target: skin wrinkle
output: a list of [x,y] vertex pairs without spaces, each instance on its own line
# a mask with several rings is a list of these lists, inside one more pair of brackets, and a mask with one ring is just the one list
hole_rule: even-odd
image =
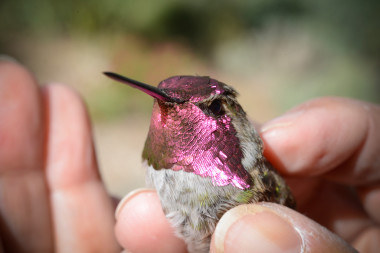
[[[360,142],[353,151],[357,153],[357,155],[354,155],[354,153],[351,153],[351,158],[340,165],[340,168],[346,172],[347,170],[347,166],[350,165],[354,168],[355,165],[357,169],[357,170],[364,174],[364,179],[363,183],[364,183],[368,184],[368,180],[371,180],[367,178],[369,174],[364,172],[364,173],[362,168],[360,169],[358,168],[359,164],[359,157],[358,159],[359,154],[361,155],[370,153],[370,154],[374,152],[369,152],[365,150],[365,147],[363,147],[363,144],[370,146],[368,143],[370,141],[368,137],[372,135],[371,134],[368,130],[364,131],[364,135],[362,130],[358,132],[362,132],[360,140]],[[367,127],[367,129],[371,126],[371,125],[375,125],[375,123],[370,124],[365,122],[366,121],[362,121],[361,124]],[[370,164],[376,164],[376,162],[371,162],[371,160],[370,159],[366,159],[360,158],[364,161],[369,161]],[[356,234],[358,235],[368,224],[367,225],[362,227]],[[324,175],[325,178],[334,179],[332,178]],[[331,172],[334,172],[338,169],[335,169],[335,170]],[[368,150],[372,150],[369,147]],[[357,161],[354,164],[353,161]],[[343,175],[339,175],[340,177]],[[339,180],[335,180],[333,181],[337,181]],[[352,176],[349,175],[351,178]],[[368,117],[368,115],[365,116]],[[357,178],[356,181],[358,181]],[[372,179],[375,180],[377,179]]]
[[[323,252],[330,252],[334,250],[336,251],[338,250],[347,252],[347,251],[351,252],[354,250],[347,245],[347,244],[325,229],[318,228],[319,224],[313,223],[307,221],[308,218],[298,213],[281,212],[287,214],[287,217],[293,217],[292,221],[296,224],[296,228],[304,233],[304,246],[310,251],[315,250],[315,251],[319,250]],[[319,195],[321,189],[324,185],[317,182],[326,182],[323,176],[317,177],[313,177],[309,179],[315,179],[316,183],[310,186],[310,188],[314,188],[310,191],[315,193],[310,198],[310,202],[316,202],[315,204],[325,208],[325,210],[330,211],[333,215],[331,219],[333,220],[339,218],[341,212],[344,212],[348,210],[339,210],[339,208],[335,208],[328,206],[332,203],[327,203],[325,199],[315,200],[313,196],[315,195]],[[312,211],[313,207],[309,203],[305,203],[302,208],[301,213],[309,214],[308,211]],[[305,179],[307,180],[309,178],[293,178],[294,182],[298,180],[301,184]],[[337,124],[332,130],[336,130],[332,133],[339,133],[340,128]],[[316,128],[325,126],[322,120],[319,125],[315,126]],[[347,196],[338,194],[337,197],[339,198],[346,199]],[[352,143],[346,143],[342,142],[342,145],[348,145]],[[305,150],[306,149],[302,146],[297,149]],[[342,233],[339,231],[333,231],[340,235]],[[337,150],[331,150],[332,153],[336,153]],[[350,120],[349,123],[355,123],[354,121]],[[326,236],[322,236],[319,234],[323,234],[326,233]],[[329,213],[325,213],[325,216],[329,216]],[[336,145],[336,143],[332,142],[331,145]],[[330,113],[335,113],[334,111],[330,110]],[[354,129],[356,126],[351,124]],[[313,106],[319,106],[317,103]],[[304,192],[301,186],[301,192]],[[313,166],[313,163],[308,166]],[[320,220],[316,219],[317,220],[320,224]],[[351,209],[348,206],[347,209]],[[278,210],[282,210],[279,207]],[[270,141],[269,143],[273,145]],[[363,228],[358,228],[361,230]],[[296,139],[300,139],[300,137]],[[309,195],[311,194],[305,193]],[[333,184],[337,185],[336,183]],[[352,218],[356,219],[355,217]]]
[[[369,151],[366,151],[372,147],[370,146],[376,144],[376,139],[374,138],[370,138],[367,136],[368,142],[371,141],[371,145],[367,143],[368,147],[363,147],[362,152],[364,153]],[[327,236],[327,238],[330,238],[330,241],[334,241],[334,239],[336,243],[339,243],[339,240],[335,240],[334,236],[330,235]],[[371,152],[369,156],[367,153],[367,156],[375,158],[377,157],[373,157],[379,152]],[[363,157],[360,157],[361,161],[367,162],[367,165],[369,160],[365,158],[366,156],[365,157],[362,153]],[[375,179],[370,179],[368,174],[367,173],[367,177],[369,177],[364,179],[368,182],[370,182],[370,180],[374,180]],[[318,237],[318,233],[312,233],[314,237]],[[375,161],[375,163],[372,163],[372,167],[374,165],[380,164],[379,163]],[[147,225],[151,226],[155,226],[155,223],[154,225],[153,222],[150,224]],[[364,230],[364,235],[362,235],[363,237],[367,236],[367,234]],[[103,215],[101,221],[104,217],[105,219],[107,215]],[[32,226],[31,224],[30,228],[35,228],[32,223]],[[314,245],[314,249],[316,249],[318,245]],[[36,203],[36,201],[31,201],[33,202],[28,202],[31,203]],[[3,239],[3,243],[5,241],[4,238],[0,238],[1,239]],[[361,166],[365,167],[366,163]],[[32,192],[28,191],[28,193],[32,194]],[[149,211],[153,212],[154,210],[152,209]],[[313,248],[311,247],[308,249],[312,250]],[[373,132],[376,132],[376,129],[374,129]],[[379,136],[374,134],[376,133],[373,133],[374,136]],[[377,238],[375,237],[372,239],[374,240]],[[97,210],[93,209],[91,210],[95,211]],[[136,227],[135,225],[135,228],[139,228],[138,226]],[[360,164],[358,161],[357,164]],[[366,110],[369,108],[365,108]],[[65,211],[69,211],[71,210],[67,210]],[[291,216],[293,215],[288,214]],[[89,221],[90,219],[86,220]],[[369,133],[368,133],[369,135],[371,134]],[[372,208],[374,208],[373,205]],[[148,233],[150,232],[148,231],[147,231]],[[328,233],[328,231],[325,232]],[[322,242],[320,243],[325,243],[323,242]],[[132,233],[134,232],[133,230]],[[306,232],[305,235],[307,234]],[[363,107],[365,107],[364,105]],[[1,107],[0,109],[1,111]],[[357,166],[356,164],[355,166]],[[35,176],[37,176],[36,174]],[[34,187],[33,189],[35,189]],[[40,195],[39,197],[41,197]],[[43,216],[42,218],[44,218]],[[23,238],[22,236],[21,238]],[[44,237],[43,239],[45,239]],[[362,239],[361,237],[360,239]],[[144,246],[143,244],[142,246]],[[323,244],[322,246],[324,246]],[[360,249],[362,249],[361,247]],[[373,192],[373,189],[372,190]],[[42,197],[43,199],[43,196]],[[97,221],[98,223],[98,220]],[[312,238],[311,239],[312,241]]]
[[[347,124],[339,123],[344,119],[351,116],[344,116],[346,115],[350,115],[351,109],[347,109],[342,105],[334,105],[337,103],[341,102],[341,99],[336,99],[337,101],[330,102],[331,105],[327,104],[330,99],[325,99],[313,100],[313,102],[308,103],[308,107],[310,111],[309,114],[314,116],[311,120],[314,120],[315,117],[322,118],[320,117],[326,118],[324,115],[331,116],[331,111],[337,111],[336,115],[340,115],[338,118],[334,117],[330,119],[331,123],[337,120],[339,121],[333,126],[329,126],[332,128],[331,132],[336,132],[335,125],[341,125],[345,126],[347,130],[342,131],[350,132],[350,128]],[[344,152],[342,150],[339,159],[333,159],[329,158],[330,152],[325,149],[332,145],[331,141],[337,138],[332,139],[328,136],[330,135],[330,131],[326,131],[328,132],[322,133],[322,136],[315,140],[318,147],[325,146],[326,148],[319,148],[317,153],[311,158],[317,162],[312,162],[312,164],[317,164],[319,168],[323,168],[323,171],[316,169],[317,173],[321,173],[326,170],[333,168],[348,159],[349,156],[352,155],[355,150],[348,150]],[[295,113],[297,114],[297,108],[290,111],[290,115],[282,116],[279,120],[275,120],[274,123],[275,125],[287,123],[284,125],[290,124],[288,120],[293,121],[294,116],[291,116]],[[271,127],[270,126],[271,130],[262,132],[267,139],[269,137],[274,138],[273,134],[277,131],[275,127]],[[323,113],[318,113],[318,111],[314,111],[314,107],[322,105],[321,104],[325,105],[325,109],[317,109]],[[305,173],[305,169],[302,167],[298,167],[296,171],[302,171],[302,173]],[[305,122],[308,116],[306,114],[300,123]],[[359,136],[355,139],[361,141],[365,138]],[[363,126],[365,122],[355,123],[360,125],[358,126]],[[340,146],[343,140],[336,140]],[[292,154],[291,147],[287,147],[289,152]],[[305,106],[300,106],[300,110],[304,110]],[[318,136],[318,134],[314,133],[310,137]],[[344,114],[342,116],[339,112],[343,110]],[[279,160],[276,164],[282,164]],[[311,135],[306,132],[305,135]],[[323,138],[323,136],[327,136],[328,138]],[[301,163],[297,166],[303,166]],[[344,98],[342,101],[347,102]],[[328,119],[324,120],[328,122]],[[295,146],[296,149],[299,146]],[[298,119],[296,116],[296,121]],[[264,124],[264,129],[266,127]],[[267,152],[269,150],[264,150]],[[282,165],[282,167],[287,165]]]
[[[231,210],[223,216],[217,227],[214,237],[214,240],[217,252],[223,252],[226,250],[230,252],[233,250],[242,250],[239,246],[235,246],[236,240],[239,241],[240,236],[238,231],[245,227],[248,224],[256,219],[269,219],[269,228],[263,227],[264,223],[260,221],[254,232],[248,229],[247,233],[260,233],[262,237],[268,239],[259,247],[262,251],[264,246],[272,249],[278,247],[297,247],[297,244],[300,248],[300,252],[303,252],[304,244],[302,236],[298,229],[292,231],[288,231],[288,229],[293,230],[294,228],[285,215],[279,215],[276,213],[281,210],[276,211],[275,206],[272,210],[266,206],[265,207],[266,202],[262,202],[255,205],[241,205]],[[279,240],[283,238],[278,238],[279,234],[270,230],[273,225],[279,222],[280,228],[292,233],[295,233],[293,238],[291,239],[292,243],[286,242],[275,242]],[[248,217],[247,224],[241,222]],[[240,245],[245,249],[248,245]],[[269,218],[275,218],[275,223]],[[278,217],[272,217],[269,215],[274,215]],[[235,227],[240,225],[241,229]],[[260,215],[255,218],[256,215]],[[285,216],[285,219],[282,218]]]
[[[296,211],[294,211],[289,209],[286,213],[282,209],[287,207],[280,206],[267,202],[263,202],[258,204],[271,209],[273,209],[277,215],[281,216],[289,222],[296,228],[300,235],[304,243],[303,242],[302,252],[309,252],[316,248],[314,246],[320,242],[324,242],[324,245],[319,245],[319,249],[322,252],[334,252],[334,248],[338,252],[342,251],[342,249],[351,249],[350,253],[351,252],[355,252],[346,242],[335,234],[326,229],[325,227],[321,226],[314,221],[302,217],[290,215]],[[337,241],[341,242],[338,244],[334,243]]]
[[[367,113],[374,110],[380,110],[380,106],[376,106],[371,109],[372,110],[368,109],[366,105],[363,105],[365,109],[367,112],[366,116],[367,120],[367,128],[365,140],[366,145],[363,148],[362,156],[360,158],[365,154],[372,153],[373,153],[372,157],[373,159],[368,158],[368,157],[360,159],[361,160],[359,161],[368,163],[369,164],[364,167],[373,167],[370,165],[374,164],[373,168],[369,171],[369,173],[378,172],[375,177],[378,180],[380,180],[380,174],[379,170],[377,170],[375,166],[380,164],[380,160],[379,155],[374,152],[365,152],[363,151],[367,149],[371,150],[373,148],[371,147],[367,147],[371,145],[369,144],[368,144],[371,140],[370,136],[377,136],[375,133],[379,130],[378,128],[374,117],[369,117],[371,116]],[[374,113],[373,113],[372,115],[378,115]],[[380,139],[378,136],[378,141],[380,141]],[[375,161],[372,160],[375,159]]]
[[[350,150],[350,152],[346,152],[344,158],[340,162],[341,166],[340,166],[342,170],[344,169],[346,174],[348,170],[349,171],[347,168],[348,166],[353,167],[353,166],[348,165],[351,164],[357,157],[358,156],[354,154],[359,152],[362,151],[363,144],[367,143],[368,133],[369,128],[368,127],[368,115],[366,114],[363,115],[361,112],[358,112],[354,115],[360,115],[360,120],[354,119],[357,125],[361,124],[360,125],[360,129],[362,130],[356,132],[358,132],[362,134],[356,138],[360,141],[359,142],[356,146],[355,144],[355,149]],[[347,124],[341,123],[340,122],[339,126],[347,129],[349,127]],[[344,107],[343,109],[345,113],[349,113],[349,114],[351,118],[351,114],[350,109],[348,109]],[[339,175],[339,168],[335,168],[331,173],[331,174],[338,173]],[[341,132],[348,132],[350,131],[346,131],[342,130]],[[354,110],[357,111],[356,107]],[[326,175],[329,176],[329,174]]]
[[[334,170],[324,175],[327,179],[347,184],[347,183],[355,185],[358,185],[362,179],[361,177],[366,177],[366,175],[362,173],[362,171],[361,166],[358,166],[359,160],[365,145],[367,145],[366,138],[368,137],[364,137],[362,141],[352,153],[349,158],[344,161],[337,166]],[[342,178],[341,174],[347,174],[347,172],[350,172],[357,175],[354,177],[350,176],[350,178],[355,178],[353,179],[349,179],[349,181],[348,181],[344,178]]]
[[[325,177],[331,180],[339,182],[352,184],[357,185],[364,184],[368,184],[368,180],[370,180],[367,175],[372,175],[374,183],[380,179],[380,173],[376,166],[380,162],[373,161],[373,157],[377,158],[376,152],[366,151],[367,150],[373,150],[372,144],[370,136],[376,136],[373,131],[376,131],[376,126],[375,119],[368,114],[368,110],[364,104],[357,102],[358,105],[365,110],[364,113],[357,112],[362,116],[364,114],[365,117],[361,117],[361,122],[364,122],[365,129],[362,130],[361,140],[360,144],[356,145],[356,149],[351,152],[346,160],[342,162],[339,166],[332,171],[326,174]],[[368,157],[368,154],[374,154],[370,157]]]
[[[315,190],[319,193],[314,196],[308,204],[307,207],[302,209],[301,214],[305,208],[306,210],[306,215],[314,220],[317,220],[320,224],[337,233],[346,240],[350,240],[356,235],[356,231],[368,225],[368,218],[361,207],[359,202],[347,187],[329,182],[323,182],[325,183]],[[320,204],[324,202],[324,206]]]
[[[317,135],[318,137],[318,151],[311,159],[311,164],[316,164],[313,166],[320,168],[325,168],[322,170],[320,169],[316,172],[319,174],[332,169],[352,154],[349,152],[344,152],[343,156],[341,155],[340,159],[331,159],[329,148],[330,146],[334,146],[331,142],[335,142],[339,145],[340,140],[335,137],[337,136],[330,137],[330,128],[326,128],[328,129],[319,130],[320,132],[313,134],[314,140]],[[321,115],[325,115],[330,108],[325,108],[323,109],[318,109],[313,111],[313,115],[318,115],[315,117],[321,118]],[[335,121],[337,125],[341,125],[340,123],[342,119],[342,115],[339,117],[335,117],[332,119],[326,119],[326,121]]]

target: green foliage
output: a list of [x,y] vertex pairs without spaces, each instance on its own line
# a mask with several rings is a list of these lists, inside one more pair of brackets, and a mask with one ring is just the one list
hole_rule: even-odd
[[132,32],[142,35],[153,41],[162,40],[179,40],[192,46],[202,53],[207,53],[222,40],[238,36],[253,29],[259,29],[271,19],[287,20],[292,19],[301,22],[313,22],[326,29],[342,35],[350,45],[376,59],[380,58],[380,34],[378,29],[380,22],[380,2],[376,0],[361,1],[351,0],[323,0],[319,1],[279,0],[232,1],[224,0],[201,1],[147,0],[142,1],[122,0],[105,1],[101,0],[84,1],[70,0],[65,1],[49,0],[4,0],[0,2],[1,32],[0,39],[6,39],[9,34],[27,32],[39,33],[43,32],[72,34],[77,33],[83,34],[90,33],[113,32],[125,33]]
[[[111,47],[113,51],[110,58],[118,71],[126,70],[145,81],[153,83],[164,78],[160,73],[180,74],[187,70],[184,74],[200,74],[189,67],[195,58],[218,66],[229,65],[231,69],[236,65],[234,74],[242,76],[244,72],[256,77],[266,70],[266,77],[276,76],[275,85],[269,88],[281,108],[286,108],[316,96],[335,95],[352,97],[376,102],[380,101],[380,75],[378,71],[380,64],[380,0],[359,1],[355,0],[258,0],[244,1],[212,0],[208,1],[192,0],[145,0],[141,1],[125,0],[106,1],[102,0],[83,1],[73,0],[60,1],[56,0],[1,0],[0,8],[0,49],[21,58],[23,53],[15,52],[18,48],[12,46],[14,41],[20,39],[27,42],[30,35],[42,39],[51,36],[70,38],[95,38],[99,35],[119,39],[121,45]],[[121,93],[117,90],[106,90],[99,89],[86,96],[86,100],[94,104],[91,108],[93,115],[99,118],[111,117],[124,111],[149,111],[151,104],[149,98],[141,102],[145,95],[131,91],[129,95]],[[300,34],[279,35],[286,25],[302,29],[313,35],[310,44],[318,44],[317,50],[308,50],[314,54],[304,65],[300,64],[292,68],[288,61],[297,60],[294,49],[286,51],[282,38],[287,36],[286,41],[291,45],[299,45]],[[189,58],[183,51],[170,51],[170,44],[166,53],[161,44],[176,42],[191,50]],[[217,51],[231,41],[233,46],[228,48],[222,63],[217,58]],[[254,40],[262,40],[264,47],[257,49]],[[284,57],[273,57],[278,49]],[[286,63],[275,67],[284,58]],[[140,38],[133,43],[131,38]],[[136,106],[146,103],[146,107]],[[174,56],[166,58],[170,53]],[[265,47],[268,43],[272,47]]]
[[165,40],[170,39],[179,40],[206,51],[222,39],[237,35],[254,26],[258,26],[269,16],[295,16],[302,12],[302,8],[299,2],[294,0],[278,1],[271,0],[246,2],[242,1],[208,1],[206,5],[203,1],[172,1],[168,0],[160,1],[149,0],[141,1],[126,1],[122,0],[108,1],[95,0],[91,1],[79,1],[69,0],[65,1],[49,0],[37,0],[33,1],[23,0],[3,0],[0,4],[0,14],[2,21],[0,25],[0,30],[19,33],[24,32],[64,33],[68,34],[77,33],[124,32],[134,32],[142,35],[152,40]]

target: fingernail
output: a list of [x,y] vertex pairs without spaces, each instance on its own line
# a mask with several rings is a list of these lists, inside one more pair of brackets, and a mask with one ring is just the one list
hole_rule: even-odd
[[302,241],[300,236],[290,223],[279,216],[268,208],[262,206],[252,205],[242,205],[232,209],[223,216],[217,226],[214,234],[215,240],[216,252],[286,252],[301,252],[302,246]]
[[296,120],[299,116],[303,114],[303,110],[296,110],[298,111],[289,112],[264,124],[261,128],[261,133],[265,133],[275,129],[288,127],[294,124]]
[[154,190],[153,189],[145,188],[141,188],[134,190],[129,193],[125,196],[123,198],[118,204],[115,211],[115,219],[117,220],[121,211],[127,202],[128,202],[134,197],[143,192],[154,192]]

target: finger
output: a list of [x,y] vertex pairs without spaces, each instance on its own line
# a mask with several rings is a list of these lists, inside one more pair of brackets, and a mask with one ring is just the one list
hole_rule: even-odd
[[365,187],[363,187],[359,188],[358,192],[364,207],[370,217],[375,221],[379,223],[380,223],[380,184],[376,184],[378,185],[372,185]]
[[49,252],[53,250],[50,207],[47,188],[43,168],[43,161],[44,127],[41,96],[39,88],[31,74],[19,64],[8,61],[0,61],[0,204],[0,232],[3,242],[4,251],[13,252]]
[[340,98],[323,98],[310,101],[292,110],[283,116],[264,125],[261,132],[265,146],[265,154],[274,165],[285,174],[294,175],[319,175],[328,173],[328,177],[346,183],[363,185],[380,180],[380,133],[377,129],[380,125],[380,107],[373,104]]
[[114,222],[112,202],[108,195],[100,179],[94,154],[91,131],[86,110],[79,97],[67,87],[60,85],[52,85],[45,88],[45,104],[47,109],[48,127],[47,155],[46,160],[47,179],[51,194],[52,211],[55,223],[54,232],[57,252],[116,252],[120,250],[113,232]]
[[232,209],[223,215],[217,226],[211,242],[211,252],[356,252],[347,243],[337,236],[318,224],[304,216],[286,207],[272,203],[262,203],[258,204],[242,205]]
[[116,235],[120,244],[128,251],[137,253],[144,252],[186,252],[186,248],[184,242],[175,236],[173,228],[170,225],[164,214],[158,197],[155,191],[148,189],[143,189],[131,193],[124,198],[117,209],[116,213],[117,221],[115,229]]
[[374,221],[368,216],[359,200],[355,191],[349,187],[329,182],[323,182],[310,199],[306,206],[299,209],[298,210],[327,228],[337,234],[346,241],[351,242],[364,230],[374,225]]
[[371,227],[361,233],[361,235],[353,242],[353,246],[360,252],[366,252],[370,253],[371,252],[375,253],[379,251],[380,247],[380,228],[378,227]]

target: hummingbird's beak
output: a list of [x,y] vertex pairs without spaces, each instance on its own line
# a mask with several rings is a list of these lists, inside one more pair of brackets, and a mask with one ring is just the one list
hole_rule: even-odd
[[105,75],[112,79],[138,89],[151,96],[159,100],[161,100],[167,102],[181,102],[177,99],[171,97],[162,90],[158,88],[126,77],[120,75],[112,72],[103,72]]

